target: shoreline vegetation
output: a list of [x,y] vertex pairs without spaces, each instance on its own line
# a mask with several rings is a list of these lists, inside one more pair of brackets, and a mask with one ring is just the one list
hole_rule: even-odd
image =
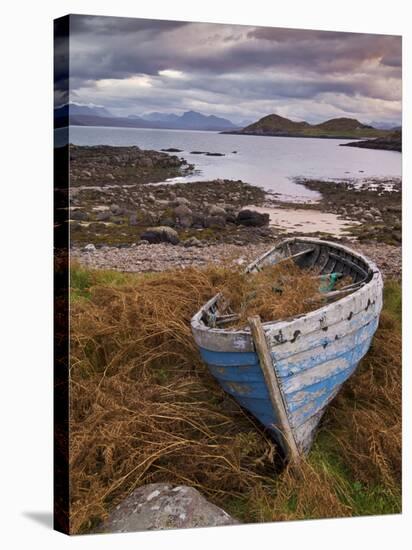
[[[194,167],[176,155],[130,147],[82,147],[70,145],[71,175],[69,222],[70,226],[71,397],[71,533],[99,532],[110,512],[136,488],[153,482],[192,486],[242,523],[401,513],[401,288],[402,188],[400,180],[373,179],[359,182],[298,181],[321,194],[318,202],[306,205],[280,202],[276,196],[246,182],[226,180],[165,184],[164,179],[193,171]],[[219,387],[201,361],[188,325],[192,315],[229,280],[234,269],[240,270],[286,234],[282,226],[269,224],[270,215],[257,212],[258,207],[274,207],[290,212],[296,208],[325,213],[353,222],[345,235],[336,236],[332,225],[329,233],[304,233],[344,242],[370,256],[382,270],[385,279],[384,310],[370,351],[326,412],[314,445],[298,476],[283,464],[275,444],[259,424]],[[287,235],[300,234],[302,228],[298,225]]]

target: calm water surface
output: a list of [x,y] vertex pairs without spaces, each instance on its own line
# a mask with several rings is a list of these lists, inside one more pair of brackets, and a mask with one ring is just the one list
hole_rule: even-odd
[[[144,149],[178,148],[184,150],[179,155],[196,166],[196,174],[172,181],[204,181],[221,178],[239,180],[261,186],[268,190],[279,194],[282,199],[304,201],[316,199],[318,195],[293,181],[297,177],[331,179],[355,179],[375,177],[401,177],[401,154],[397,152],[373,150],[338,146],[350,140],[303,138],[291,138],[225,135],[214,132],[174,130],[93,127],[70,127],[70,142],[79,145],[104,145],[123,146],[136,145]],[[190,154],[194,150],[223,153],[224,157],[218,157]],[[57,130],[57,140],[64,135],[64,131]]]

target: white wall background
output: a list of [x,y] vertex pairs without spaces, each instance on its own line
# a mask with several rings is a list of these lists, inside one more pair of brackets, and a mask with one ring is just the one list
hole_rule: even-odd
[[[0,132],[2,159],[0,166],[0,263],[0,307],[1,317],[0,374],[0,449],[0,540],[3,548],[87,548],[158,548],[175,545],[181,550],[196,548],[281,548],[354,549],[369,547],[376,549],[405,548],[407,522],[411,520],[409,467],[405,459],[405,492],[403,516],[314,521],[181,531],[80,537],[70,538],[54,532],[48,527],[52,506],[52,64],[53,58],[52,19],[68,13],[77,13],[262,25],[395,34],[404,34],[404,143],[407,150],[411,67],[410,62],[411,28],[407,1],[351,0],[336,2],[321,0],[289,0],[285,2],[254,0],[250,2],[215,0],[200,2],[185,0],[138,2],[130,0],[44,0],[37,2],[14,1],[3,4],[1,17],[0,112]],[[404,370],[405,422],[404,449],[410,459],[410,385],[408,328],[405,332]],[[410,155],[404,154],[405,221],[409,228],[410,186]],[[410,262],[409,243],[405,229],[405,299],[411,304],[411,293],[407,288]],[[410,327],[410,315],[405,307],[405,324]]]

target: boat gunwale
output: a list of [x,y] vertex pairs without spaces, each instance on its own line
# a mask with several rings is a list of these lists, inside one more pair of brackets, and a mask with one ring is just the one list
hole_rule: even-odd
[[[298,242],[323,246],[328,246],[346,253],[355,258],[364,262],[372,274],[370,280],[364,283],[356,290],[334,302],[324,305],[305,314],[300,314],[291,318],[268,321],[262,323],[265,331],[273,333],[277,331],[281,333],[303,319],[309,326],[309,321],[316,320],[318,321],[332,311],[339,308],[343,310],[352,303],[356,303],[358,297],[366,295],[375,287],[378,289],[383,286],[382,275],[375,263],[365,256],[339,243],[307,237],[294,237],[281,241],[254,261],[245,269],[248,272],[267,258],[277,249],[289,244]],[[208,327],[201,318],[216,302],[222,293],[218,293],[204,304],[200,310],[192,317],[191,325],[197,344],[201,345],[197,338],[203,334],[226,337],[232,341],[232,345],[227,350],[219,349],[221,346],[214,346],[215,351],[254,351],[254,347],[250,329],[246,327],[238,330]],[[322,329],[319,327],[315,330],[306,332],[303,336]],[[335,324],[345,318],[343,317],[335,320]],[[360,307],[355,314],[361,311]],[[285,342],[281,341],[277,345]]]

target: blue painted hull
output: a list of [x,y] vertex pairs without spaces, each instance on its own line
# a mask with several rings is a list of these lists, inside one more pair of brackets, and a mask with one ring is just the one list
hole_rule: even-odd
[[[298,360],[276,361],[276,352],[272,352],[273,364],[282,387],[285,404],[290,418],[292,427],[295,431],[316,415],[317,423],[326,406],[335,396],[343,383],[351,376],[362,358],[368,351],[378,324],[378,316],[374,318],[357,332],[357,337],[351,339],[351,343],[342,350],[342,345],[337,349],[319,354],[317,346],[312,356],[302,365]],[[274,412],[256,352],[232,352],[212,351],[200,347],[200,354],[212,374],[227,393],[234,397],[239,404],[247,410],[277,437],[278,419]],[[317,380],[309,377],[308,384],[300,383],[298,388],[294,388],[291,383],[296,374],[308,373],[312,370],[320,367],[326,363],[332,365],[325,376]],[[300,448],[303,452],[307,451],[308,441],[305,447]]]

